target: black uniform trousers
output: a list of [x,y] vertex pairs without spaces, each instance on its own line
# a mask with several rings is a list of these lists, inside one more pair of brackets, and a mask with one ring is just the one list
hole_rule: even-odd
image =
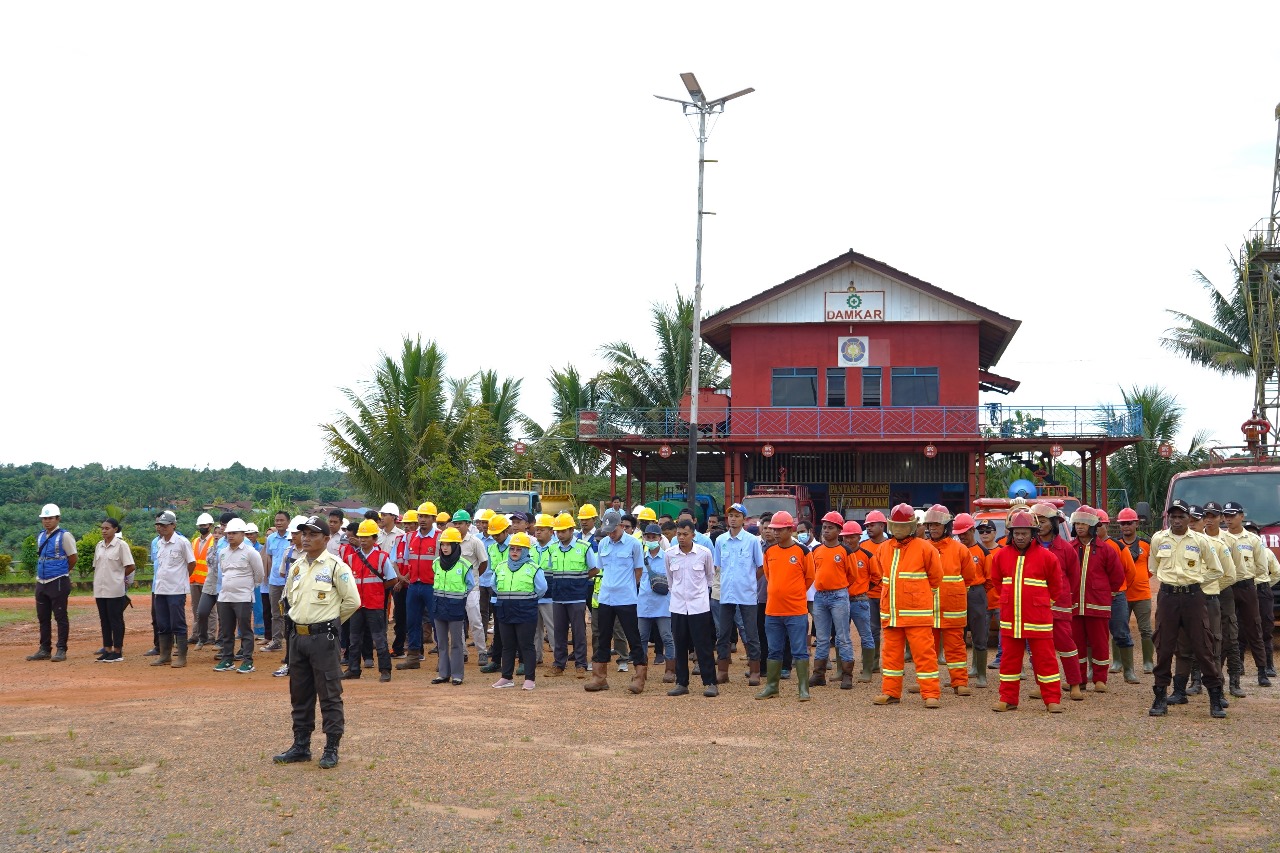
[[1257,586],[1253,578],[1236,582],[1232,588],[1235,597],[1238,628],[1242,657],[1246,647],[1251,652],[1258,674],[1264,674],[1266,667],[1266,656],[1263,644],[1259,614]]
[[339,658],[339,642],[337,628],[327,633],[304,635],[293,632],[289,639],[289,672],[294,738],[309,739],[315,727],[315,709],[318,701],[322,718],[322,729],[325,734],[340,737],[344,731],[344,717],[342,697],[342,670]]
[[1173,587],[1161,585],[1157,599],[1157,621],[1154,637],[1156,649],[1156,663],[1154,669],[1155,688],[1167,689],[1172,679],[1171,668],[1176,654],[1179,632],[1185,630],[1193,657],[1199,665],[1204,685],[1217,688],[1222,686],[1221,670],[1213,653],[1213,632],[1210,625],[1206,596],[1198,585],[1185,588],[1186,592],[1175,592]]
[[[676,683],[688,688],[690,678],[689,653],[691,649],[696,651],[700,677],[706,687],[717,683],[717,673],[714,654],[714,646],[716,630],[710,611],[692,614],[671,613],[672,633],[675,647]],[[727,624],[733,625],[732,617],[728,617]]]

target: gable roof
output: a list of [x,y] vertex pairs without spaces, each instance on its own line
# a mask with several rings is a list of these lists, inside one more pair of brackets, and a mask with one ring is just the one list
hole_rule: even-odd
[[731,361],[731,328],[735,320],[760,305],[780,298],[823,276],[850,265],[858,265],[977,317],[979,322],[979,368],[986,369],[995,366],[1022,322],[1007,317],[850,249],[844,254],[706,318],[701,325],[701,333],[704,340],[725,359]]

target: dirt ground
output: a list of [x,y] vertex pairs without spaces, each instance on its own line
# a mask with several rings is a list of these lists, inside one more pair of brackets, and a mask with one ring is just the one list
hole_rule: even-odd
[[[22,660],[36,647],[35,623],[20,619],[0,628],[0,842],[1,850],[240,851],[493,850],[874,849],[1205,849],[1274,850],[1279,846],[1280,760],[1276,726],[1280,689],[1249,688],[1250,698],[1233,701],[1228,721],[1212,721],[1203,695],[1163,719],[1148,718],[1151,676],[1135,687],[1119,683],[1052,718],[1026,696],[1018,713],[993,715],[994,687],[966,699],[945,694],[941,711],[926,711],[913,695],[897,707],[873,707],[876,683],[847,691],[817,687],[812,703],[798,704],[792,680],[777,701],[755,702],[737,663],[720,698],[667,697],[654,668],[644,695],[631,696],[617,674],[608,693],[588,695],[576,678],[539,678],[537,691],[493,691],[472,658],[464,686],[429,686],[432,669],[396,674],[389,685],[367,678],[345,685],[347,727],[338,768],[320,772],[315,763],[275,767],[269,757],[291,743],[287,680],[270,676],[278,655],[258,655],[258,673],[214,674],[211,649],[193,653],[188,669],[151,668],[141,653],[151,644],[145,596],[127,614],[126,662],[112,665],[91,663],[100,641],[92,598],[74,598],[70,659],[60,664]],[[0,609],[11,613],[33,607],[28,599],[4,599]]]

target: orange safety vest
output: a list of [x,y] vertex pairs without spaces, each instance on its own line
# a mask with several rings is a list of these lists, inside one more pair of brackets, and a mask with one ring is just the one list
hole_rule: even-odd
[[204,584],[208,573],[207,557],[209,550],[215,541],[215,537],[211,533],[203,539],[198,538],[191,543],[195,558],[195,567],[189,576],[189,583],[194,584]]

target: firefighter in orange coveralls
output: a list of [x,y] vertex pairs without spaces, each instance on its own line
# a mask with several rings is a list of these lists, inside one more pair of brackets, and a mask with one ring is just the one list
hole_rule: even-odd
[[1075,536],[1073,543],[1081,568],[1080,577],[1075,594],[1075,608],[1072,622],[1075,643],[1080,655],[1082,686],[1086,678],[1086,656],[1091,667],[1095,692],[1106,693],[1110,648],[1109,624],[1113,596],[1119,592],[1125,579],[1123,568],[1116,548],[1098,541],[1096,531],[1101,519],[1091,507],[1082,506],[1071,515]]
[[1050,551],[1034,541],[1033,534],[1038,524],[1030,513],[1018,512],[1008,522],[1010,544],[994,553],[991,566],[993,580],[1001,590],[1001,630],[1004,653],[1000,670],[999,701],[992,707],[995,712],[1017,710],[1024,646],[1029,646],[1033,671],[1047,709],[1050,713],[1061,713],[1061,680],[1053,638],[1052,602],[1062,599],[1066,591],[1065,581],[1056,557]]
[[949,685],[958,696],[971,696],[972,691],[968,684],[968,659],[964,636],[967,623],[968,607],[967,585],[973,581],[976,573],[971,556],[965,547],[952,537],[952,517],[945,505],[935,504],[924,515],[924,533],[938,552],[943,571],[942,581],[934,594],[934,632],[935,646],[943,653],[949,676]]
[[894,506],[888,522],[890,537],[879,546],[877,556],[883,573],[881,603],[882,637],[882,693],[872,701],[879,706],[900,703],[904,670],[904,645],[909,644],[914,661],[921,694],[926,708],[939,708],[940,690],[933,633],[933,594],[942,582],[943,568],[937,549],[924,540],[915,537],[916,519],[913,508],[905,503]]
[[[1082,667],[1084,663],[1080,660],[1073,632],[1074,591],[1079,587],[1080,569],[1079,560],[1074,549],[1059,533],[1060,518],[1058,508],[1047,502],[1039,502],[1031,508],[1031,513],[1038,526],[1037,541],[1057,557],[1065,586],[1064,594],[1053,602],[1053,639],[1066,683],[1070,690],[1070,698],[1074,701],[1084,700]],[[1033,690],[1032,698],[1040,698]]]

